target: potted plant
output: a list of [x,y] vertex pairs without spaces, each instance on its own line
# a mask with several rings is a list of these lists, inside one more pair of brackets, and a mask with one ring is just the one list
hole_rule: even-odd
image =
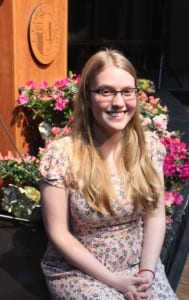
[[36,157],[28,155],[18,158],[14,157],[10,151],[7,156],[0,155],[0,165],[1,187],[1,210],[4,214],[8,214],[10,219],[11,216],[19,220],[34,222],[38,222],[40,218],[40,199],[39,184],[40,180],[39,171],[39,159]]
[[155,92],[155,88],[152,81],[143,79],[139,79],[139,96],[142,122],[145,128],[154,132],[159,136],[160,140],[164,146],[166,151],[166,155],[164,161],[163,172],[164,170],[165,188],[165,201],[167,221],[167,227],[169,228],[174,221],[174,216],[176,208],[181,205],[184,200],[182,193],[183,188],[188,185],[189,175],[189,145],[183,142],[181,138],[182,134],[178,131],[174,131],[170,132],[167,129],[169,118],[169,112],[167,106],[161,104],[161,99],[154,96]]
[[43,145],[48,142],[48,140],[61,133],[64,128],[64,132],[69,131],[72,120],[74,97],[78,87],[80,76],[74,74],[70,71],[67,77],[56,81],[50,86],[46,80],[42,82],[37,87],[37,83],[33,81],[29,81],[23,86],[19,87],[19,95],[17,99],[18,105],[15,112],[17,116],[16,120],[23,119],[27,119],[26,123],[27,125],[25,128],[25,135],[29,136],[28,135],[28,125],[34,123],[38,130],[44,143]]

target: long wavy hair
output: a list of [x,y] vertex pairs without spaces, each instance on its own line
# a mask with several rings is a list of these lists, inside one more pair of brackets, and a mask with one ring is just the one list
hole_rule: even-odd
[[[103,159],[94,144],[93,133],[93,116],[88,104],[90,100],[90,90],[96,76],[111,63],[118,68],[125,70],[131,74],[134,78],[137,87],[137,79],[136,70],[128,59],[118,50],[106,49],[98,52],[89,58],[85,65],[81,74],[81,79],[78,92],[75,98],[74,116],[74,120],[72,132],[73,140],[73,149],[72,172],[75,178],[74,182],[78,183],[77,187],[81,190],[89,206],[95,210],[100,212],[105,215],[115,213],[113,209],[113,201],[115,197],[111,182],[107,167]],[[138,103],[136,110],[132,118],[123,131],[122,140],[121,166],[120,173],[122,178],[126,196],[132,202],[136,209],[152,210],[156,208],[162,187],[161,182],[157,173],[149,160],[146,148],[145,135],[141,123]]]

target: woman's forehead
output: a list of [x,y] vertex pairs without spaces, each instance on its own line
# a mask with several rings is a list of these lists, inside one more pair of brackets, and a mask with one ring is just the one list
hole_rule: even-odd
[[106,84],[114,86],[114,85],[127,83],[127,85],[131,85],[135,84],[135,78],[127,71],[123,69],[113,66],[108,66],[105,68],[96,75],[95,80],[94,80],[96,84],[102,84],[100,85]]

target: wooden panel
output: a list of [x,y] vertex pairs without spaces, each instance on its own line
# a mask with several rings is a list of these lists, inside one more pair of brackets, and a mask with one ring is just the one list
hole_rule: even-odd
[[189,295],[189,254],[185,264],[184,268],[176,293],[179,299],[182,300],[187,300]]
[[[40,80],[48,79],[49,81],[53,81],[59,77],[63,77],[67,68],[67,8],[66,1],[57,0],[41,1],[32,0],[28,1],[18,0],[13,2],[15,6],[14,9],[15,16],[14,19],[14,37],[17,37],[17,41],[15,44],[15,60],[16,64],[18,85],[23,83],[23,79],[26,78],[30,79],[36,77]],[[31,56],[31,52],[29,48],[28,37],[28,32],[29,20],[32,15],[33,10],[40,4],[49,4],[52,9],[51,15],[54,20],[58,25],[58,29],[60,32],[61,39],[60,40],[60,45],[56,56],[53,62],[49,65],[41,65]],[[22,9],[18,10],[18,2],[20,7],[24,8],[24,15]],[[30,69],[27,64],[28,63],[30,64]]]
[[[0,113],[12,137],[20,151],[27,151],[27,146],[24,139],[21,136],[21,131],[15,126],[11,125],[12,118],[11,114],[16,104],[16,99],[18,95],[18,87],[24,84],[29,80],[40,82],[47,79],[50,83],[65,76],[67,73],[67,20],[68,9],[67,0],[48,0],[44,1],[34,0],[19,0],[15,1],[9,0],[4,0],[0,6],[0,35],[1,41],[0,58]],[[43,22],[45,17],[51,18],[57,29],[60,38],[59,41],[59,45],[55,52],[55,56],[49,64],[42,64],[33,54],[30,47],[28,31],[32,14],[35,9],[39,12],[37,16],[36,25],[36,30],[40,26],[40,34],[45,35],[45,28],[41,29],[44,25]],[[0,126],[0,134],[1,138],[0,143],[0,152],[5,153],[9,150],[14,150],[10,142],[1,125]],[[45,15],[44,6],[48,6],[48,10],[46,16]],[[51,46],[53,45],[54,41],[51,35]],[[41,18],[40,14],[44,14]]]
[[[0,7],[0,36],[1,40],[0,55],[0,114],[6,124],[10,124],[11,117],[10,116],[13,107],[12,100],[14,96],[14,76],[11,76],[14,74],[13,51],[13,32],[12,5],[10,1],[3,1]],[[3,128],[0,123],[0,152],[5,153],[7,149],[12,149],[11,145]],[[13,135],[15,134],[13,129],[9,131]],[[5,22],[6,19],[9,22]],[[10,125],[9,128],[10,130]]]

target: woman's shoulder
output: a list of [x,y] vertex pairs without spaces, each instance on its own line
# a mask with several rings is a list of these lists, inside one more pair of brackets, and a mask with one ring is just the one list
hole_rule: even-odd
[[70,136],[65,136],[55,140],[51,140],[45,147],[42,152],[41,159],[41,165],[45,164],[48,162],[56,161],[58,162],[65,161],[63,162],[70,160],[70,158],[72,154],[73,146],[72,137]]
[[154,132],[150,131],[145,131],[145,140],[147,144],[148,145],[157,146],[157,145],[161,146],[162,145],[163,147],[163,144],[162,144],[160,139],[158,135]]
[[147,149],[150,153],[154,155],[158,155],[165,156],[166,152],[166,150],[159,137],[155,132],[150,131],[146,131],[145,134],[145,138]]
[[160,140],[158,136],[155,132],[148,130],[146,131],[145,132],[145,139],[147,143],[156,142],[160,142]]
[[46,146],[41,158],[40,165],[40,170],[41,176],[45,182],[47,182],[52,185],[55,185],[59,187],[64,187],[68,186],[68,180],[67,175],[68,171],[70,168],[70,155],[72,147],[72,138],[68,136],[65,136],[65,137],[55,140],[52,141]]
[[68,153],[72,150],[73,146],[73,143],[72,138],[69,134],[69,136],[65,136],[55,140],[50,141],[48,145],[46,147],[45,151],[52,151]]

